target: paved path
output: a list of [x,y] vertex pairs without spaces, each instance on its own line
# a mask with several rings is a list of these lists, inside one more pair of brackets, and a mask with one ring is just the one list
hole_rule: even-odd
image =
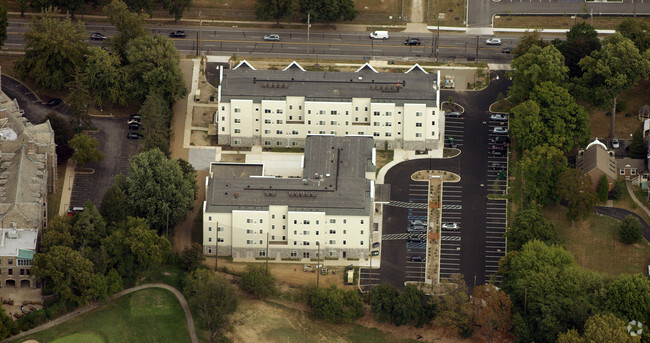
[[[147,284],[138,286],[124,290],[113,295],[110,299],[113,300],[125,295],[141,290],[151,288],[161,288],[171,291],[178,299],[185,313],[188,329],[192,343],[198,343],[198,341],[192,316],[187,302],[182,293],[175,288],[165,284],[156,283],[154,284]],[[105,303],[99,302],[94,302],[56,319],[32,329],[21,333],[3,340],[0,343],[5,343],[38,332],[45,330],[57,325],[102,306]]]

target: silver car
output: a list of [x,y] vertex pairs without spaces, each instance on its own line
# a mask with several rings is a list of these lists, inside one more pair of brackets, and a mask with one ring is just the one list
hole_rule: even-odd
[[264,41],[280,41],[280,38],[278,34],[269,34],[264,36]]
[[495,126],[493,130],[493,133],[498,134],[508,134],[508,129],[500,126]]
[[453,231],[458,230],[458,224],[454,222],[452,223],[442,223],[442,229],[444,230],[448,230]]
[[502,114],[492,114],[491,116],[490,114],[490,119],[496,121],[507,121],[508,119],[508,117],[506,115]]
[[485,43],[488,45],[501,45],[501,39],[497,38],[488,38],[490,39],[486,39]]

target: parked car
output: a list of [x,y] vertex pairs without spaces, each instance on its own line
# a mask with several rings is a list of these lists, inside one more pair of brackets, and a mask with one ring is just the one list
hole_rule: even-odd
[[498,134],[508,134],[508,129],[500,126],[495,126],[493,130],[493,133]]
[[141,127],[141,125],[139,123],[135,122],[131,123],[129,123],[128,126],[129,130],[136,130],[136,131],[140,129]]
[[426,226],[426,221],[421,220],[417,219],[415,220],[410,221],[410,225],[422,225]]
[[127,138],[130,139],[138,139],[143,138],[145,137],[141,134],[137,132],[130,132],[127,134]]
[[426,226],[418,225],[413,226],[407,227],[407,231],[410,233],[425,233],[426,231]]
[[506,115],[502,114],[492,114],[491,116],[490,114],[490,119],[496,121],[507,121],[508,119],[508,117]]
[[135,121],[140,122],[141,120],[141,116],[137,114],[132,114],[130,117],[129,121]]
[[501,45],[501,39],[497,38],[488,38],[490,39],[486,39],[485,43],[488,45]]
[[489,142],[493,144],[497,144],[502,145],[509,146],[510,140],[511,139],[507,136],[498,136],[494,138],[489,140]]
[[377,256],[379,255],[379,251],[377,250],[373,250],[371,253],[372,256]]
[[264,36],[264,41],[280,41],[280,36],[277,34],[269,34]]
[[460,117],[461,115],[461,113],[456,111],[447,111],[449,112],[445,112],[445,116],[448,117]]
[[507,150],[507,146],[503,145],[491,145],[489,148],[490,151],[496,150],[505,151]]
[[63,103],[63,100],[62,100],[58,98],[52,98],[45,104],[48,106],[54,106],[59,105]]
[[491,169],[496,171],[500,171],[505,170],[505,165],[501,163],[492,163],[491,165]]
[[617,149],[618,149],[620,145],[618,140],[617,138],[613,138],[611,142],[612,148]]
[[404,41],[404,44],[408,46],[416,45],[417,46],[421,45],[421,40],[418,38],[409,38]]
[[447,139],[449,143],[449,146],[452,148],[457,148],[457,143],[456,143],[454,138],[450,136],[447,136]]
[[186,33],[185,35],[184,31],[172,31],[171,33],[170,31],[169,37],[174,38],[184,38],[186,37]]
[[492,157],[504,157],[506,155],[506,151],[498,150],[489,150],[489,155]]
[[380,243],[378,242],[376,242],[372,244],[372,248],[374,249],[378,249],[380,247]]
[[424,242],[424,239],[421,237],[416,235],[412,235],[407,238],[407,242],[420,243]]
[[426,260],[423,257],[419,256],[411,256],[410,261],[415,262],[423,262]]
[[107,37],[105,35],[101,33],[95,32],[90,35],[90,40],[102,40],[102,41],[107,39]]
[[509,54],[511,54],[514,49],[510,47],[505,47],[503,48],[502,49],[502,53]]
[[80,212],[83,212],[84,208],[85,207],[70,207],[67,212],[68,216],[72,217],[73,216]]
[[442,229],[444,230],[448,230],[453,231],[458,230],[458,224],[454,222],[449,222],[451,223],[442,223]]

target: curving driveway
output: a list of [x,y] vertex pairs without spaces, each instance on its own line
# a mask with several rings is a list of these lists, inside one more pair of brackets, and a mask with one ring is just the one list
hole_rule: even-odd
[[[192,343],[198,343],[198,340],[192,316],[187,302],[182,293],[175,288],[165,284],[157,283],[152,284],[147,284],[138,286],[124,290],[113,295],[110,300],[113,300],[125,295],[141,290],[149,288],[161,288],[171,291],[178,299],[185,313],[188,329]],[[42,325],[3,340],[0,343],[5,343],[38,332],[45,330],[97,308],[105,304],[104,303],[98,302],[94,302],[56,319]]]

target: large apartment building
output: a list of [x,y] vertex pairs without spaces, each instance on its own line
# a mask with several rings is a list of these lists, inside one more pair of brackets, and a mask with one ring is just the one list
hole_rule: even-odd
[[375,196],[374,192],[375,154],[372,137],[356,136],[311,135],[306,138],[302,178],[283,178],[264,175],[264,165],[257,164],[214,163],[206,180],[206,198],[203,205],[203,246],[205,255],[231,255],[235,261],[250,261],[267,258],[272,261],[295,261],[317,258],[317,253],[330,260],[351,261],[365,260],[371,252],[371,238],[372,218]]
[[311,134],[332,135],[339,137],[350,135],[365,135],[374,137],[375,147],[380,148],[416,150],[443,149],[444,115],[439,109],[439,75],[430,74],[417,64],[404,73],[379,73],[368,63],[354,72],[307,71],[294,61],[283,70],[257,70],[244,60],[232,70],[220,69],[218,80],[218,110],[215,115],[215,123],[217,128],[218,144],[236,147],[249,147],[257,144],[266,147],[304,147],[306,137]]

